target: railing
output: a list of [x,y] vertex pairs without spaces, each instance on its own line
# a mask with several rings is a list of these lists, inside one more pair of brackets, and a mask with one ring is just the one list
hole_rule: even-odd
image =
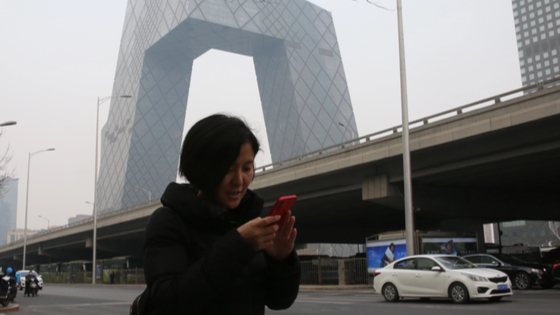
[[[409,122],[409,128],[411,129],[422,126],[451,117],[460,115],[466,112],[493,105],[500,103],[506,97],[522,92],[529,93],[542,90],[546,87],[552,87],[553,83],[560,84],[560,77],[558,77],[527,86],[468,104],[442,112],[416,120]],[[299,161],[305,158],[313,157],[343,149],[347,146],[364,143],[393,135],[402,132],[402,125],[399,125],[370,134],[349,140],[317,150],[259,167],[255,169],[255,173],[261,173],[283,165]]]
[[[347,258],[343,259],[329,258],[320,258],[315,260],[301,261],[301,285],[361,285],[368,284],[368,280],[367,263],[366,258]],[[133,269],[108,269],[102,271],[102,279],[97,282],[108,284],[110,283],[110,272],[112,271],[114,275],[114,284],[145,284],[144,269],[135,268]],[[92,271],[81,271],[71,272],[39,272],[45,283],[91,283]]]
[[[106,218],[116,216],[128,212],[132,212],[149,205],[155,204],[161,200],[155,199],[148,201],[142,203],[127,207],[117,210],[98,215],[98,219]],[[68,228],[86,224],[93,221],[93,217],[91,217],[86,219],[75,222],[71,224],[60,226],[46,230],[41,231],[35,234],[26,236],[28,240],[34,238],[47,234],[56,232]],[[0,246],[0,249],[4,247],[11,246],[18,243],[23,243],[25,239],[21,238],[14,241]]]
[[[115,284],[146,284],[143,269],[133,268],[135,269],[103,270],[102,272],[101,279],[96,282],[110,284],[110,273],[112,270],[114,275],[113,282]],[[66,272],[39,272],[39,273],[43,279],[44,283],[68,283],[72,284],[87,283],[92,283],[92,271],[68,271]]]
[[305,285],[361,285],[368,284],[368,275],[366,258],[348,258],[344,259],[328,258],[319,258],[317,259],[301,261],[301,279],[300,284]]

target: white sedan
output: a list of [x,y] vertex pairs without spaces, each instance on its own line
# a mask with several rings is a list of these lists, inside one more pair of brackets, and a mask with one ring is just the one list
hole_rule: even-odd
[[482,299],[486,298],[492,301],[499,301],[502,297],[512,295],[512,284],[506,274],[497,270],[480,268],[466,260],[456,256],[442,255],[417,255],[403,258],[394,262],[383,268],[375,271],[374,281],[373,285],[375,293],[382,294],[387,301],[393,302],[405,297],[418,297],[423,299],[441,297],[450,297],[454,303],[465,303],[472,299]]

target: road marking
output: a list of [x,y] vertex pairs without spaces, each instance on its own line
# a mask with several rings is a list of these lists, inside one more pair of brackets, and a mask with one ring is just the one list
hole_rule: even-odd
[[43,305],[45,304],[39,305],[30,305],[27,307],[31,308],[35,308],[54,307],[81,307],[100,306],[121,305],[129,305],[132,303],[130,302],[106,302],[104,303],[92,303],[72,304],[68,304],[48,305]]
[[334,304],[343,305],[356,304],[351,302],[346,302],[327,300],[311,300],[303,299],[299,299],[295,301],[301,303],[308,303],[327,304]]

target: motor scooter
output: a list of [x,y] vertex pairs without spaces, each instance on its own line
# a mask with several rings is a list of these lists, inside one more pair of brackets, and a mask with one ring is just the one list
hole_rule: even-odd
[[29,276],[29,274],[27,278],[26,276],[26,282],[25,287],[24,296],[38,296],[38,282],[36,277],[34,276]]
[[12,290],[11,279],[8,275],[1,277],[0,282],[0,303],[4,306],[8,306],[10,302],[14,302],[14,297],[12,294]]

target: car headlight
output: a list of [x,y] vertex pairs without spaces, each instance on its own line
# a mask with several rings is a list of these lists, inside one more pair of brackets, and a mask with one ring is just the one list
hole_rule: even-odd
[[463,273],[461,274],[467,277],[473,281],[478,282],[488,282],[488,279],[484,277],[472,275],[472,274]]
[[533,273],[537,273],[542,275],[544,272],[542,270],[538,269],[531,269],[532,274]]

